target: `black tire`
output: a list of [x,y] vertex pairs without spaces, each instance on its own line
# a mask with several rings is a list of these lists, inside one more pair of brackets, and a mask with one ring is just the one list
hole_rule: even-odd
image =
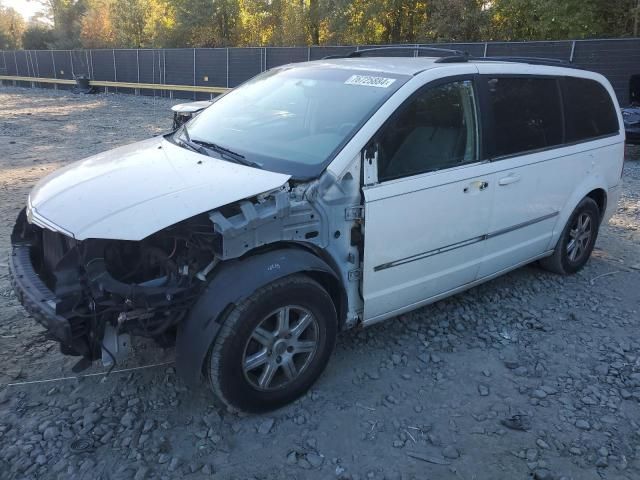
[[[565,275],[573,274],[582,269],[589,259],[595,244],[599,230],[601,215],[598,206],[594,200],[586,196],[578,205],[569,219],[560,237],[552,255],[540,261],[540,265],[545,269],[558,274]],[[588,217],[591,227],[591,233],[578,255],[572,259],[569,251],[569,245],[572,240],[572,232],[575,232],[577,223],[579,219]]]
[[[230,410],[257,413],[273,410],[290,403],[305,393],[322,373],[334,348],[337,331],[337,313],[331,297],[316,281],[304,275],[293,275],[278,280],[258,290],[231,310],[224,320],[220,333],[212,344],[205,362],[204,369],[214,394]],[[296,377],[286,378],[284,366],[276,367],[276,374],[271,377],[288,383],[265,390],[251,382],[259,382],[253,375],[260,367],[245,373],[246,352],[256,344],[255,330],[272,321],[278,322],[278,313],[285,307],[290,307],[291,317],[287,308],[287,318],[293,318],[297,309],[303,309],[312,315],[312,340],[315,344],[313,354],[287,354],[289,347],[282,354],[299,362],[299,358],[306,355]],[[276,346],[269,347],[258,345],[269,358],[268,363],[273,365]],[[275,336],[278,348],[286,344],[285,339]],[[302,312],[295,321],[302,325]],[[261,367],[267,369],[266,364]]]

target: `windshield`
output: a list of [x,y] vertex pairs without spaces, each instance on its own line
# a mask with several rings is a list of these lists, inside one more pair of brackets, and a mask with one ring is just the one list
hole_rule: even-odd
[[409,77],[387,73],[356,71],[320,66],[306,66],[275,69],[258,76],[225,95],[188,123],[189,136],[195,142],[205,142],[229,149],[264,169],[290,174],[295,178],[305,179],[317,176],[365,122]]

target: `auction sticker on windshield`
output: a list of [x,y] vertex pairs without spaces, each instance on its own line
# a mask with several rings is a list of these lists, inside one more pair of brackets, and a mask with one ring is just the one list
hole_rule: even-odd
[[371,86],[369,87],[387,88],[394,83],[397,79],[383,77],[363,75],[353,75],[345,81],[345,84],[352,85]]

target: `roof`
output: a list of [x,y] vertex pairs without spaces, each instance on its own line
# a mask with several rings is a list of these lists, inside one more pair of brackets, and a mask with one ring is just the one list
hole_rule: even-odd
[[379,57],[372,56],[368,57],[340,58],[331,58],[295,64],[290,64],[297,66],[303,65],[354,70],[361,70],[393,73],[403,75],[415,75],[429,69],[471,64],[480,65],[534,65],[538,69],[565,69],[570,68],[575,72],[575,66],[559,64],[539,64],[510,60],[502,61],[498,58],[479,59],[475,62],[472,57],[465,61],[440,63],[436,61],[441,57],[401,57],[383,56]]
[[345,58],[334,58],[305,62],[305,65],[314,66],[323,66],[353,70],[361,70],[376,71],[408,75],[414,75],[427,69],[435,68],[446,64],[435,63],[438,57],[394,57],[386,56],[384,57],[367,57]]

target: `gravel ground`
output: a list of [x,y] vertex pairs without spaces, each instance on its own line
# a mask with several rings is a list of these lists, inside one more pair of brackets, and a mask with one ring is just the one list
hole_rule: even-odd
[[552,275],[531,265],[467,292],[367,329],[342,334],[326,373],[306,396],[286,408],[265,416],[238,416],[216,409],[206,388],[187,390],[176,377],[172,363],[173,353],[140,342],[134,355],[117,369],[156,364],[164,365],[101,376],[105,369],[96,364],[88,372],[96,376],[22,385],[7,384],[71,376],[73,360],[59,354],[56,344],[45,339],[42,328],[26,315],[10,289],[6,260],[12,224],[35,181],[55,168],[94,153],[168,130],[172,100],[116,95],[77,96],[64,92],[0,88],[0,383],[0,478],[117,479],[173,478],[266,479],[426,479],[640,479],[640,335],[640,149],[629,148],[624,173],[624,194],[615,217],[602,230],[592,259],[584,270],[571,278]]

